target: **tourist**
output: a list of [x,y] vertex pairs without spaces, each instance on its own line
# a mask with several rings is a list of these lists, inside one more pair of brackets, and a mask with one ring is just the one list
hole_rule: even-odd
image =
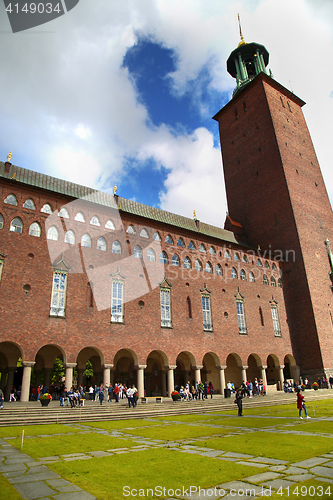
[[239,388],[236,393],[235,400],[236,405],[237,403],[238,409],[238,416],[243,416],[242,409],[242,401],[243,397],[241,388]]
[[0,387],[0,409],[3,409],[4,395],[3,391],[2,391]]
[[208,385],[208,389],[211,399],[213,398],[214,388],[212,382],[210,381]]
[[299,415],[300,419],[304,419],[303,418],[301,415],[302,409],[304,410],[305,415],[307,419],[312,418],[307,415],[307,411],[304,400],[304,396],[299,389],[297,392],[297,407],[299,411]]

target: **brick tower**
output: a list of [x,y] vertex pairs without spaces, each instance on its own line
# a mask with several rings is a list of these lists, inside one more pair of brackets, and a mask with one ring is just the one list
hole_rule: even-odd
[[313,378],[333,373],[333,334],[332,257],[329,240],[333,240],[333,214],[313,145],[302,111],[303,101],[273,79],[266,71],[269,55],[265,47],[256,43],[246,44],[242,36],[240,44],[231,54],[227,62],[228,72],[238,81],[232,99],[213,118],[219,122],[221,146],[229,213],[231,219],[241,224],[249,244],[255,248],[260,248],[260,255],[284,260],[283,284],[289,325],[295,358],[303,375]]

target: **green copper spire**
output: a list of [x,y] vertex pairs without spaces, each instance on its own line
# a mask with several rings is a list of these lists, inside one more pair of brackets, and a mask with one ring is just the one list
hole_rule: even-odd
[[238,46],[230,55],[227,61],[227,71],[236,79],[237,85],[233,94],[234,95],[260,73],[263,72],[267,74],[266,67],[268,64],[269,58],[269,54],[267,50],[264,46],[254,42],[250,43],[246,43],[242,34],[239,15],[238,16],[240,35],[241,40]]

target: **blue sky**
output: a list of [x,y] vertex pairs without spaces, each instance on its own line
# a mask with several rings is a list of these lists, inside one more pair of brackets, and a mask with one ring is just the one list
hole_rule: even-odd
[[12,35],[2,2],[0,6],[1,65],[3,78],[0,83],[0,159],[5,161],[9,151],[13,152],[12,163],[30,169],[110,192],[116,182],[119,195],[190,217],[195,209],[199,220],[220,226],[224,224],[226,205],[217,123],[211,118],[231,97],[235,82],[226,71],[226,60],[239,41],[237,14],[241,14],[243,33],[247,42],[256,41],[265,45],[270,54],[270,63],[275,79],[306,101],[304,111],[331,199],[333,195],[333,175],[330,146],[332,134],[333,98],[333,8],[331,0],[209,0],[124,0],[120,2],[81,0],[77,6],[64,16],[45,25]]

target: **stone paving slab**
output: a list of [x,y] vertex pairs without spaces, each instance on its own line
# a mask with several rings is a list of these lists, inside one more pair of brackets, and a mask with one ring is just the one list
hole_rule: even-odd
[[333,467],[333,461],[330,461],[325,463],[325,467]]
[[0,468],[0,472],[6,472],[19,471],[26,470],[26,468],[25,464],[21,463],[19,464],[5,465],[1,465]]
[[[252,485],[248,483],[246,483],[242,481],[233,481],[231,482],[222,484],[217,486],[216,488],[219,489],[224,489],[228,491],[233,490],[239,491],[240,490],[244,490],[244,493],[246,490],[250,491],[250,490],[254,491],[256,495],[260,495],[262,491],[262,487],[257,485]],[[249,496],[246,498],[253,498],[253,496]],[[237,496],[233,498],[239,498]],[[227,497],[222,497],[225,498]]]
[[243,479],[252,483],[258,483],[269,480],[274,479],[281,477],[281,475],[277,473],[273,472],[264,472],[266,473],[259,474],[245,478]]
[[60,493],[64,493],[75,492],[82,491],[82,489],[75,485],[71,484],[72,485],[65,486],[61,486],[57,487],[57,489]]
[[49,470],[45,465],[40,465],[39,463],[39,467],[34,467],[26,472],[27,475],[32,474],[43,472],[45,472]]
[[[269,470],[276,472],[280,472],[285,471],[286,467],[285,465],[274,465],[276,466],[271,466],[270,465]],[[299,470],[301,470],[300,468]]]
[[40,461],[47,461],[45,462],[50,461],[59,460],[60,458],[60,456],[52,456],[48,457],[42,457],[37,459]]
[[261,468],[265,468],[268,467],[264,464],[257,463],[246,461],[237,461],[237,464],[244,465],[252,467]]
[[81,492],[64,493],[52,496],[56,500],[98,500],[94,496],[89,493],[84,491],[79,491]]
[[10,478],[9,481],[13,484],[19,484],[23,483],[41,481],[51,479],[56,479],[60,478],[60,476],[52,471],[47,471],[49,472],[44,472],[35,474],[25,475],[20,477],[14,478]]
[[93,452],[88,452],[88,454],[93,456],[95,457],[99,457],[112,456],[112,453],[107,452],[103,451],[91,451]]
[[253,458],[253,455],[238,453],[230,452],[226,452],[224,456],[226,457],[237,458],[241,459],[244,458],[249,458],[249,459]]
[[264,457],[254,457],[256,458],[251,458],[249,461],[259,462],[268,464],[277,465],[282,465],[290,463],[288,461],[275,459]]
[[29,457],[27,458],[22,458],[8,459],[4,461],[5,465],[9,465],[22,463],[26,463],[26,462],[31,460],[31,458]]
[[309,459],[295,463],[291,464],[294,466],[304,467],[308,468],[313,467],[320,464],[327,462],[328,460],[324,458],[318,457],[314,457]]
[[203,452],[199,452],[200,456],[214,458],[220,455],[223,455],[225,452],[221,450],[214,450],[216,451]]
[[47,480],[47,483],[51,486],[55,488],[58,488],[58,486],[67,486],[72,484],[72,483],[64,479],[55,479],[53,480]]
[[17,477],[22,476],[24,475],[26,471],[24,470],[20,471],[15,471],[6,473],[2,473],[3,476],[7,478],[12,477]]
[[308,471],[307,469],[298,467],[291,466],[287,468],[284,471],[285,474],[304,474],[308,473]]
[[262,484],[268,487],[270,487],[277,490],[280,488],[284,489],[288,487],[289,486],[295,486],[295,483],[282,479],[276,479],[272,481],[268,481]]
[[93,458],[92,456],[82,456],[78,457],[69,457],[64,459],[64,461],[69,462],[69,461],[82,460],[87,460]]
[[218,456],[217,458],[216,456],[216,459],[223,460],[227,461],[238,462],[239,459],[237,458],[228,457],[222,456],[223,457]]
[[70,454],[65,454],[61,456],[65,458],[74,457],[85,456],[85,453],[74,453]]
[[23,498],[27,500],[31,500],[40,499],[41,497],[45,497],[50,495],[54,495],[55,491],[48,486],[43,482],[41,481],[37,483],[27,483],[16,485],[14,485],[15,489],[21,494]]
[[331,478],[333,478],[333,468],[321,466],[317,466],[310,469],[310,472],[317,475],[326,477]]
[[290,481],[300,482],[308,480],[314,477],[314,475],[312,474],[299,474],[297,475],[286,476],[285,479],[288,480],[292,480]]

